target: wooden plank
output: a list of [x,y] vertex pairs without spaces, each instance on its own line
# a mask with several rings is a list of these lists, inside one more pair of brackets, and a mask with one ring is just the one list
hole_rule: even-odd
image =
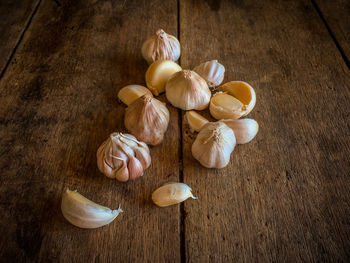
[[312,4],[308,1],[180,1],[180,37],[182,45],[182,68],[191,68],[204,60],[217,59],[226,66],[225,82],[232,80],[243,80],[252,84],[257,94],[257,104],[250,116],[260,123],[260,130],[255,140],[248,144],[237,146],[227,167],[221,170],[207,169],[200,166],[191,155],[191,146],[195,136],[183,124],[183,170],[184,182],[191,186],[198,200],[185,202],[185,256],[187,262],[346,262],[350,257],[350,208],[349,179],[350,129],[349,122],[350,76],[347,68]]
[[315,0],[315,2],[321,13],[326,21],[327,24],[334,35],[335,39],[337,40],[349,62],[350,58],[350,2],[346,0],[323,1]]
[[33,13],[39,2],[39,0],[35,1],[27,0],[6,0],[0,2],[0,63],[0,74],[1,74],[9,60],[12,52],[14,49],[24,31]]
[[[119,88],[132,83],[144,84],[144,74],[148,66],[141,56],[141,46],[144,40],[160,27],[173,34],[177,35],[177,1],[87,1],[62,1],[60,6],[53,1],[43,1],[14,58],[18,62],[9,67],[0,83],[0,138],[2,182],[0,189],[0,203],[1,223],[0,256],[4,261],[65,262],[172,262],[180,261],[180,215],[178,206],[160,209],[153,205],[150,198],[153,190],[167,181],[179,181],[179,143],[178,110],[170,107],[171,121],[163,143],[151,149],[153,163],[142,178],[125,184],[107,178],[98,171],[96,163],[96,150],[112,131],[124,131],[123,124],[124,106],[118,103],[116,96]],[[60,210],[60,197],[66,188],[76,189],[85,196],[103,205],[116,208],[120,202],[124,212],[109,226],[94,230],[83,230],[70,225],[63,217]]]

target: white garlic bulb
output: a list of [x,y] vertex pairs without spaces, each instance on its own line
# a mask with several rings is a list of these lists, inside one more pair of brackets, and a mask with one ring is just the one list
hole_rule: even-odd
[[174,106],[178,108],[185,110],[190,110],[194,109],[198,110],[202,110],[208,107],[209,101],[210,101],[211,93],[205,80],[196,73],[196,72],[188,70],[184,70],[176,73],[171,76],[166,85],[166,96],[169,102]]
[[114,178],[121,182],[125,182],[129,180],[133,180],[143,175],[144,170],[150,166],[151,162],[151,158],[148,146],[144,142],[138,141],[133,135],[116,132],[117,133],[112,133],[108,139],[102,143],[97,152],[97,164],[100,171],[110,178]]
[[150,145],[156,145],[162,142],[163,138],[168,126],[169,122],[169,112],[167,108],[164,103],[154,98],[152,95],[146,94],[138,99],[134,102],[126,109],[124,122],[126,129],[138,139]]
[[124,104],[129,105],[140,97],[146,94],[148,94],[152,95],[151,91],[147,88],[143,86],[139,85],[128,85],[124,87],[118,92],[118,97]]
[[193,144],[192,145],[192,153],[193,157],[201,163],[204,167],[211,168],[222,168],[226,166],[229,162],[231,154],[235,147],[236,142],[234,133],[225,123],[218,121],[220,122],[211,122],[206,124],[202,127]]
[[177,38],[164,32],[164,30],[160,29],[151,37],[144,42],[141,50],[143,58],[150,64],[157,60],[168,60],[177,61],[180,56],[180,44]]
[[177,204],[184,201],[189,198],[196,199],[198,199],[191,193],[192,189],[187,185],[183,183],[168,183],[164,185],[155,190],[152,195],[152,199],[155,204],[160,207],[171,206],[169,205]]
[[193,70],[197,73],[207,81],[209,87],[214,87],[220,85],[224,79],[225,67],[216,60],[213,60],[202,63],[194,68]]
[[237,144],[244,144],[250,142],[256,135],[258,133],[259,127],[258,123],[253,119],[245,118],[247,119],[243,119],[235,120],[230,119],[220,120],[223,122],[230,128],[233,130],[235,135]]
[[72,224],[78,227],[83,228],[97,228],[108,224],[111,222],[123,211],[120,207],[116,210],[111,210],[110,208],[99,205],[86,198],[80,194],[76,191],[72,191],[68,190],[62,194],[61,210],[64,217]]

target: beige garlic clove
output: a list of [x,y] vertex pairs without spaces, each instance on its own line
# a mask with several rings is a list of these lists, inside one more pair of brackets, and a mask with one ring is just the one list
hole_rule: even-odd
[[164,32],[164,30],[160,29],[151,37],[144,42],[141,50],[143,58],[150,64],[157,60],[169,60],[176,61],[179,59],[181,50],[180,49],[180,44],[177,38]]
[[155,96],[157,96],[165,91],[165,86],[169,78],[175,73],[182,70],[182,68],[176,63],[170,60],[157,60],[151,64],[146,72],[145,77],[147,86],[152,92]]
[[110,208],[99,205],[86,198],[80,194],[76,191],[72,191],[68,190],[62,194],[61,210],[64,217],[72,224],[78,227],[83,228],[97,228],[106,225],[110,223],[123,211],[120,207],[116,210],[111,210]]
[[259,128],[259,126],[257,122],[253,119],[245,118],[247,119],[242,119],[236,120],[228,119],[220,120],[223,122],[230,128],[232,129],[235,135],[237,144],[244,144],[249,142],[257,135]]
[[118,93],[118,97],[124,104],[129,105],[137,99],[142,96],[146,94],[148,94],[152,95],[151,91],[147,88],[143,86],[139,85],[130,85],[123,87]]
[[168,183],[155,190],[152,195],[152,199],[155,204],[160,207],[164,207],[179,203],[184,201],[189,198],[197,199],[197,198],[193,196],[192,191],[191,193],[192,189],[189,186],[183,183]]
[[169,102],[174,106],[181,109],[186,110],[190,110],[194,109],[198,110],[202,110],[208,107],[209,101],[210,101],[211,93],[205,80],[200,76],[196,72],[188,70],[184,70],[176,73],[171,76],[166,85],[166,96]]
[[164,103],[152,97],[152,95],[147,94],[136,100],[134,103],[133,103],[126,109],[124,122],[126,129],[138,139],[150,145],[156,145],[162,142],[163,138],[168,126],[170,117],[169,112],[167,108]]
[[256,94],[252,86],[245,82],[241,81],[231,81],[227,83],[226,83],[218,88],[218,90],[225,92],[230,95],[234,97],[244,104],[245,106],[244,114],[241,116],[245,116],[251,112],[254,107],[256,103]]
[[230,95],[225,92],[216,92],[218,93],[214,94],[210,102],[210,107],[209,107],[211,115],[215,118],[219,120],[222,119],[237,119],[241,117],[245,114],[246,110],[246,108],[244,104],[240,101],[234,97]]
[[209,87],[215,87],[221,84],[224,78],[225,68],[225,67],[216,60],[213,60],[202,63],[194,68],[193,70],[197,73],[207,81]]
[[202,127],[207,123],[209,122],[208,120],[196,112],[194,111],[187,111],[185,115],[185,119],[188,124],[190,128],[191,132],[195,132],[193,131],[199,132]]
[[151,162],[151,156],[147,145],[144,142],[138,141],[133,135],[116,132],[117,133],[112,133],[108,139],[102,143],[97,152],[97,164],[100,171],[110,178],[117,179],[118,181],[125,182],[129,180],[133,180],[143,175],[144,170],[150,166]]
[[226,166],[229,162],[231,154],[235,147],[236,143],[235,135],[231,129],[224,123],[219,121],[220,122],[212,122],[208,123],[202,127],[193,144],[192,145],[192,153],[193,157],[201,163],[204,167],[211,168],[222,168]]

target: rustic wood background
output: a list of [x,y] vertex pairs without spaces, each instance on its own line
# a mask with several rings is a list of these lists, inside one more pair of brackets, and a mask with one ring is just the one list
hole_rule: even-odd
[[[0,257],[2,262],[278,262],[350,262],[350,256],[350,44],[350,2],[346,0],[251,1],[231,0],[214,1],[158,0],[147,1],[125,0],[119,1],[5,0],[0,2],[0,162],[1,174],[0,197]],[[125,107],[117,102],[116,94],[120,88],[128,84],[143,84],[147,64],[141,56],[140,48],[144,40],[159,28],[177,36],[182,44],[181,66],[188,69],[208,59],[218,59],[226,68],[225,80],[243,80],[252,84],[257,93],[257,104],[250,116],[259,122],[260,130],[255,140],[248,144],[236,147],[228,167],[218,170],[202,168],[191,156],[190,148],[195,136],[183,122],[183,112],[170,106],[171,122],[163,143],[151,149],[152,165],[141,179],[124,184],[107,178],[97,170],[95,153],[100,144],[112,131],[124,131],[123,118]],[[85,196],[106,206],[115,207],[120,203],[125,212],[107,227],[93,230],[83,230],[70,225],[60,213],[60,196],[66,188],[76,189]],[[189,200],[180,205],[161,209],[152,204],[150,197],[153,190],[168,181],[181,181],[191,186],[198,200]]]

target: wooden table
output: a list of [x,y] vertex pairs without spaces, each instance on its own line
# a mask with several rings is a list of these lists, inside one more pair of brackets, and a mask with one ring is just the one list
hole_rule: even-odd
[[[239,262],[350,262],[350,62],[350,2],[345,0],[247,1],[126,0],[120,1],[5,0],[0,3],[0,160],[1,174],[0,197],[0,249],[2,262]],[[225,81],[242,80],[249,82],[257,92],[257,105],[249,116],[259,122],[260,130],[255,140],[248,144],[237,146],[227,167],[220,170],[202,168],[191,155],[190,148],[195,137],[183,120],[184,112],[170,106],[171,120],[163,144],[151,148],[152,164],[141,179],[125,184],[107,178],[98,171],[96,163],[96,149],[112,131],[125,131],[123,120],[125,106],[117,102],[117,90],[128,84],[144,84],[144,74],[147,68],[140,51],[143,41],[160,27],[178,37],[182,45],[181,64],[183,68],[192,68],[204,60],[217,59],[226,67]],[[103,205],[115,208],[120,204],[124,211],[110,226],[92,230],[79,229],[65,221],[60,210],[61,195],[66,188],[76,189],[85,196]],[[153,190],[170,180],[188,184],[199,199],[162,209],[153,205],[150,199]]]

